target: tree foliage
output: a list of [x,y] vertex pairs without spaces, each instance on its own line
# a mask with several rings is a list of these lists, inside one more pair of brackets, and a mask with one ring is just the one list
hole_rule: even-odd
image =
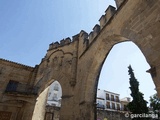
[[160,116],[160,97],[159,99],[157,94],[158,93],[154,94],[155,95],[151,96],[149,102],[150,100],[150,106],[155,114],[158,114],[159,118]]
[[[130,79],[129,84],[130,82],[130,87],[129,87],[131,91],[131,92],[130,96],[131,95],[133,99],[128,105],[129,106],[127,106],[131,113],[132,111],[132,114],[137,114],[148,113],[147,101],[143,99],[145,98],[143,96],[144,94],[139,91],[139,83],[135,77],[134,74],[133,70],[131,66],[129,66],[128,69],[129,69],[128,71],[130,76],[129,81]],[[137,118],[137,120],[141,119],[139,118]]]

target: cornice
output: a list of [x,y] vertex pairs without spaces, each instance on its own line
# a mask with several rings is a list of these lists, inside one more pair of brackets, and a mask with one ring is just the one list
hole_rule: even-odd
[[0,58],[0,64],[2,64],[13,67],[21,69],[23,69],[31,71],[35,68],[30,66],[29,66],[15,62],[8,60]]

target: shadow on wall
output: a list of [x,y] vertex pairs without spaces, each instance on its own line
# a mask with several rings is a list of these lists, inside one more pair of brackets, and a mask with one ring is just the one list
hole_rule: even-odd
[[38,120],[36,119],[43,120],[52,120],[54,117],[54,120],[59,120],[59,113],[61,105],[62,89],[60,83],[57,81],[55,81],[49,86],[38,96],[34,111],[33,115],[32,120]]

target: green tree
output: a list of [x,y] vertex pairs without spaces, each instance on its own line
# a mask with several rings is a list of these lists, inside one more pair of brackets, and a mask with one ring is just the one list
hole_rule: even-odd
[[[131,66],[129,66],[128,69],[129,69],[128,71],[130,76],[129,81],[130,79],[129,84],[130,82],[130,87],[129,87],[131,91],[131,92],[130,96],[131,95],[133,99],[128,105],[129,106],[127,106],[131,113],[132,111],[132,114],[139,114],[148,113],[147,101],[145,100],[144,99],[143,94],[139,90],[139,83],[135,77],[134,74],[133,70]],[[134,118],[134,120],[144,119],[146,118]]]
[[158,115],[160,119],[160,97],[159,99],[157,94],[158,93],[154,94],[155,95],[151,96],[149,102],[150,100],[150,106],[155,114],[159,114]]

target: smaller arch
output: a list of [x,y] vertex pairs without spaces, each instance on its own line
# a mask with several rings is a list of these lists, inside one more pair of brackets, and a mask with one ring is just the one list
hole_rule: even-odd
[[45,119],[51,119],[49,118],[55,119],[59,119],[60,113],[61,104],[62,94],[62,89],[60,83],[58,81],[54,81],[49,87],[49,89],[47,99],[45,111]]
[[61,107],[61,103],[62,93],[62,89],[60,83],[58,81],[54,81],[50,86],[49,88],[47,100],[47,105],[52,106],[54,106]]
[[59,114],[60,110],[59,112],[61,106],[62,90],[61,84],[56,80],[54,79],[52,79],[48,81],[41,89],[39,93],[39,95],[36,100],[37,100],[34,110],[33,117],[32,115],[32,120],[37,120],[37,117],[40,120],[44,120],[44,118],[47,118],[50,114],[47,113],[52,113],[53,117],[59,118]]

